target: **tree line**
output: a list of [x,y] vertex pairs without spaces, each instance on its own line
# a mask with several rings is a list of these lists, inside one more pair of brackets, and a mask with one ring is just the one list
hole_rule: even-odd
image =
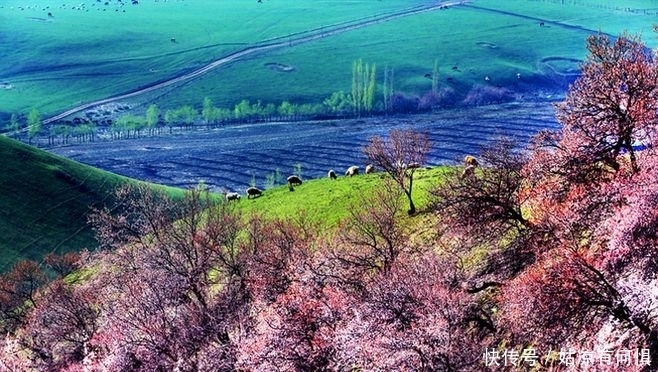
[[[375,63],[367,63],[360,59],[353,61],[351,91],[335,91],[320,103],[299,103],[284,101],[278,104],[243,99],[231,108],[215,106],[211,97],[204,97],[199,109],[191,105],[186,105],[176,108],[163,109],[154,104],[149,105],[143,115],[125,113],[110,120],[104,120],[100,123],[90,117],[76,118],[71,122],[59,122],[44,128],[39,111],[35,108],[25,115],[12,114],[9,122],[4,129],[31,144],[37,138],[49,145],[93,141],[101,131],[109,135],[111,139],[134,138],[179,130],[189,130],[199,128],[209,128],[228,123],[274,121],[297,121],[313,119],[359,117],[373,115],[407,113],[430,110],[443,105],[439,89],[439,72],[437,59],[431,74],[431,88],[423,98],[407,95],[393,89],[394,73],[393,69],[386,66],[383,73],[383,84],[377,82],[377,67]],[[378,88],[381,84],[382,93],[378,94]]]

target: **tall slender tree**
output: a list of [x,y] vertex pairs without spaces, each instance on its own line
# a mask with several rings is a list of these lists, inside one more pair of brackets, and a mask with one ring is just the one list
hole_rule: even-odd
[[31,145],[32,140],[40,133],[42,129],[42,125],[40,113],[37,108],[33,108],[29,113],[27,118],[28,130],[28,141]]
[[17,115],[14,113],[13,112],[10,118],[10,121],[8,125],[8,130],[13,131],[15,132],[19,130],[20,126],[19,120],[18,119],[18,115]]
[[365,94],[364,95],[364,108],[366,112],[371,112],[373,108],[375,100],[376,88],[376,66],[374,63],[370,66],[370,70],[368,75],[368,67],[366,70],[367,78],[364,80],[368,83],[364,85]]
[[391,100],[393,92],[393,81],[394,73],[392,68],[385,66],[384,71],[383,91],[384,101],[384,110],[388,113],[391,109]]
[[355,115],[360,115],[362,107],[362,72],[363,64],[361,59],[353,61],[352,67],[352,93],[354,112]]
[[438,59],[435,59],[432,75],[432,93],[437,94],[439,89],[439,66]]
[[152,134],[159,121],[159,110],[157,106],[158,105],[153,104],[148,107],[148,108],[146,112],[146,125],[150,135],[151,134]]

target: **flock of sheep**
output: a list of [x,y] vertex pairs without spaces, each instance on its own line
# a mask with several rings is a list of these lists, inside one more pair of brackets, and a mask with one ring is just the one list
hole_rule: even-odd
[[[295,175],[292,175],[286,178],[290,191],[294,191],[294,187],[302,184],[303,182],[299,176]],[[264,191],[254,186],[248,187],[245,192],[248,199],[259,197],[263,194]],[[238,201],[241,199],[241,195],[236,192],[225,192],[224,194],[227,201]],[[345,171],[345,176],[349,176],[351,177],[359,174],[359,166],[351,166]],[[365,167],[365,174],[375,173],[375,169],[374,165],[370,164]],[[333,180],[337,179],[336,171],[332,169],[327,172],[327,177]]]
[[[462,174],[462,178],[474,176],[475,169],[479,164],[475,157],[467,154],[464,159],[465,168]],[[264,191],[254,186],[252,186],[246,189],[246,194],[248,199],[260,197]],[[294,191],[294,186],[298,186],[302,184],[302,181],[300,177],[296,175],[292,175],[287,178],[287,183],[289,187],[290,191]],[[359,174],[360,169],[359,166],[354,165],[349,167],[345,172],[345,176],[351,177]],[[241,195],[236,192],[225,192],[224,194],[227,201],[238,201],[241,199]],[[375,172],[375,166],[372,164],[368,164],[365,168],[365,174],[370,174]],[[334,169],[330,169],[327,174],[328,178],[333,180],[337,179],[337,175]],[[419,164],[414,163],[407,165],[402,165],[405,169],[421,167]]]

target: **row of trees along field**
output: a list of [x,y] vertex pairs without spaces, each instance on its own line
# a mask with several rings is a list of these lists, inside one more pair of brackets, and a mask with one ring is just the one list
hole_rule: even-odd
[[[77,118],[72,122],[57,122],[43,129],[38,109],[32,109],[24,118],[14,114],[6,126],[6,130],[31,143],[36,139],[41,139],[51,145],[58,143],[68,143],[72,140],[80,142],[93,141],[100,131],[108,134],[112,139],[133,138],[178,130],[189,130],[197,128],[208,128],[227,123],[271,121],[296,121],[314,118],[343,118],[382,114],[424,112],[441,106],[454,104],[448,89],[441,91],[439,87],[439,66],[436,60],[430,77],[431,89],[423,97],[409,96],[394,90],[394,71],[388,67],[384,68],[381,99],[377,101],[377,69],[375,64],[367,64],[360,59],[353,62],[351,92],[338,91],[333,93],[321,103],[305,103],[301,104],[284,101],[277,105],[260,101],[252,102],[243,99],[231,109],[216,107],[210,97],[204,97],[199,110],[193,106],[189,105],[164,110],[153,104],[148,107],[144,115],[125,113],[113,119],[95,120],[92,115],[82,118]],[[505,95],[489,90],[480,90],[473,94],[488,97],[479,99],[468,98],[468,102],[490,103],[505,99]]]
[[[656,371],[658,367],[658,122],[658,63],[638,39],[624,35],[612,41],[602,34],[587,39],[590,53],[577,80],[557,109],[562,129],[541,134],[522,152],[511,140],[499,140],[483,148],[475,172],[451,167],[432,192],[434,200],[413,217],[401,218],[403,196],[411,182],[385,177],[332,233],[305,219],[303,211],[283,219],[267,219],[258,215],[243,216],[230,202],[213,203],[203,191],[190,191],[184,200],[175,201],[142,186],[117,191],[116,205],[95,211],[90,220],[97,232],[101,249],[74,257],[49,256],[43,263],[61,276],[48,284],[42,266],[28,260],[0,278],[0,361],[7,370],[34,371],[442,371]],[[399,164],[402,160],[393,149],[425,149],[426,137],[411,130],[388,139],[374,139],[366,153],[374,163],[383,152],[382,163]],[[647,148],[638,152],[635,144],[643,143]],[[392,171],[405,172],[398,164]]]

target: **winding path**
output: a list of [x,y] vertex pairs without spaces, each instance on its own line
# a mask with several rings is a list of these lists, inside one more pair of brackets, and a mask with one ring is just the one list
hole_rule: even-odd
[[390,14],[377,16],[371,19],[361,20],[350,24],[318,29],[309,34],[295,37],[286,37],[284,41],[276,41],[247,48],[215,60],[205,66],[180,76],[127,93],[83,104],[70,109],[59,114],[43,120],[42,124],[46,125],[81,111],[120,100],[137,96],[192,79],[206,73],[211,70],[248,55],[300,44],[360,28],[399,18],[443,8],[467,3],[473,0],[463,0],[459,1],[443,1],[411,8]]

